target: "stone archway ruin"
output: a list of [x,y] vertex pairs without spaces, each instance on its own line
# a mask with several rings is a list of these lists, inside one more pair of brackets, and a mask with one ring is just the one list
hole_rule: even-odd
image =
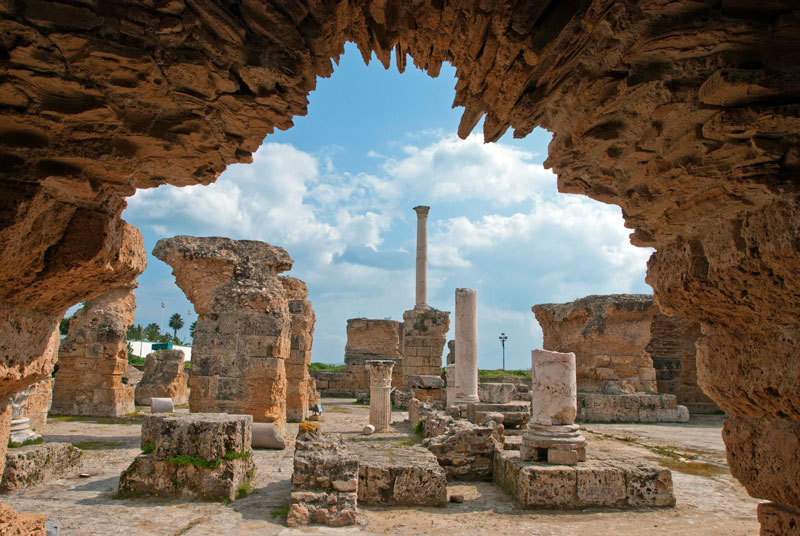
[[800,374],[800,210],[800,69],[795,58],[800,47],[800,9],[791,1],[721,0],[716,2],[643,0],[494,1],[300,0],[293,2],[182,0],[94,4],[21,0],[0,6],[0,362],[0,399],[50,374],[55,358],[55,326],[67,307],[132,281],[143,270],[145,257],[140,233],[119,218],[127,195],[160,184],[208,184],[231,162],[247,162],[268,132],[291,127],[293,116],[303,114],[317,76],[329,76],[346,40],[355,41],[367,62],[373,51],[387,68],[393,48],[402,72],[408,54],[433,77],[446,60],[458,69],[454,104],[465,107],[458,134],[465,137],[485,114],[484,139],[495,142],[511,127],[521,137],[540,125],[554,133],[547,163],[558,175],[558,189],[620,206],[635,245],[655,247],[646,277],[662,310],[702,324],[697,360],[699,383],[729,416],[724,432],[731,469],[752,495],[773,501],[758,507],[764,532],[777,534],[800,522]]

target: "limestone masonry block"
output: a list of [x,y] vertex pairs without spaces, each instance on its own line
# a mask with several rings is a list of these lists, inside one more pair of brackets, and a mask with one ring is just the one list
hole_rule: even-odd
[[382,445],[363,445],[354,449],[358,457],[359,471],[358,498],[359,503],[367,505],[404,506],[444,506],[447,501],[447,482],[445,470],[438,463],[436,458],[430,451],[420,447],[401,447]]
[[507,383],[479,383],[478,390],[480,401],[489,403],[504,404],[511,402],[515,394],[517,389],[515,384]]
[[576,360],[575,353],[564,353],[538,349],[532,351],[532,423],[544,425],[569,425],[574,423],[577,412]]
[[150,405],[150,399],[154,397],[163,398],[171,398],[175,405],[182,405],[188,402],[188,375],[184,366],[184,352],[180,350],[173,350],[158,350],[152,353],[148,354],[142,378],[135,386],[135,400],[137,405]]
[[153,415],[146,418],[142,426],[142,452],[121,475],[119,483],[119,494],[139,493],[143,494],[176,495],[207,500],[235,500],[237,490],[252,479],[255,469],[251,456],[251,436],[252,417],[248,415],[198,414]]
[[7,454],[5,469],[0,480],[0,491],[6,492],[17,491],[43,483],[79,473],[83,465],[82,452],[68,443],[44,443],[36,445],[30,445],[9,449]]

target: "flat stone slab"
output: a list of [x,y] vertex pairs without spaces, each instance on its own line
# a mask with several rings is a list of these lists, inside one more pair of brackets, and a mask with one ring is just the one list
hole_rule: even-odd
[[512,401],[517,389],[516,385],[511,383],[480,383],[478,387],[478,394],[481,402],[506,404]]
[[496,454],[494,460],[494,482],[508,492],[521,507],[528,509],[560,509],[666,507],[675,506],[671,472],[658,466],[619,460],[602,460],[590,459],[575,466],[557,465],[521,460],[518,451],[505,450]]
[[31,445],[8,449],[7,453],[5,469],[0,480],[0,491],[5,492],[18,491],[42,483],[73,475],[81,471],[82,463],[82,451],[67,443],[44,443],[36,445]]
[[675,395],[667,394],[648,394],[644,393],[624,394],[578,393],[577,402],[578,406],[577,421],[584,422],[640,422],[647,423],[670,422],[686,422],[689,418],[688,410],[683,406],[679,406]]
[[435,456],[423,447],[401,447],[385,445],[369,445],[354,445],[353,449],[359,460],[358,502],[367,505],[417,506],[444,506],[447,502],[447,482],[445,470],[439,465]]
[[194,413],[192,414],[161,414],[148,416],[142,425],[141,444],[143,449],[152,453],[154,459],[163,459],[176,456],[196,456],[210,462],[221,458],[230,452],[247,452],[251,451],[252,435],[252,416],[214,413]]
[[530,404],[526,402],[492,403],[477,402],[467,404],[466,412],[466,416],[469,421],[475,424],[484,424],[487,414],[494,413],[501,413],[504,417],[503,423],[506,428],[510,428],[521,427],[527,424],[530,418]]

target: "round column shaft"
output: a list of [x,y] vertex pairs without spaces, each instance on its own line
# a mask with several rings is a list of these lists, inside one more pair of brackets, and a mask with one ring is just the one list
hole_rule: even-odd
[[413,208],[417,214],[417,239],[416,262],[416,303],[415,308],[423,308],[427,307],[427,218],[430,207],[426,206],[418,206]]
[[368,361],[364,364],[369,372],[370,390],[370,411],[369,424],[373,425],[376,431],[384,430],[388,428],[391,422],[391,402],[390,398],[392,377],[393,361],[373,360],[375,361]]
[[477,304],[477,294],[475,290],[464,288],[457,288],[455,292],[455,320],[456,362],[455,370],[456,382],[455,404],[463,404],[479,401],[478,392],[478,365]]

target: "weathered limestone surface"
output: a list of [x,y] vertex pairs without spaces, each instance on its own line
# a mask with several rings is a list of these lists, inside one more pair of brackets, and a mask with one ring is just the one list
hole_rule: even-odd
[[360,504],[370,505],[403,506],[444,506],[447,502],[447,484],[445,471],[438,463],[436,458],[430,451],[420,447],[402,447],[379,445],[364,445],[355,447],[354,451],[358,457],[358,500]]
[[665,394],[650,394],[642,393],[624,394],[578,393],[577,420],[583,422],[641,422],[645,423],[668,422],[685,422],[689,420],[689,410],[684,406],[678,405],[675,395]]
[[458,358],[456,362],[456,391],[455,398],[456,404],[463,404],[479,401],[478,390],[478,340],[477,311],[477,292],[467,288],[456,288],[455,293],[455,351]]
[[287,517],[287,524],[291,527],[310,524],[322,524],[330,526],[341,526],[356,524],[359,477],[358,458],[344,443],[339,436],[324,436],[320,433],[317,425],[308,421],[301,423],[296,440],[292,481],[291,504]]
[[415,375],[431,375],[436,376],[441,374],[443,349],[446,342],[446,335],[449,329],[449,312],[430,308],[408,310],[403,314],[402,359],[402,376]]
[[52,377],[48,377],[30,386],[26,415],[30,420],[31,427],[36,432],[42,433],[46,423],[47,415],[50,409],[52,402],[53,382]]
[[237,490],[252,479],[256,467],[251,458],[252,422],[251,415],[236,415],[195,413],[191,414],[169,415],[161,414],[147,417],[142,426],[141,443],[143,451],[121,475],[118,488],[121,494],[136,493],[151,495],[174,495],[207,500],[235,500]]
[[152,398],[171,398],[175,405],[187,404],[188,398],[188,376],[184,364],[184,352],[180,350],[158,350],[147,355],[144,372],[142,377],[135,387],[135,401],[137,405],[150,405]]
[[0,480],[0,492],[17,491],[79,472],[82,466],[82,451],[67,443],[46,443],[35,445],[30,445],[9,449],[7,455],[5,469]]
[[399,390],[403,388],[402,348],[403,324],[398,321],[383,319],[354,318],[347,321],[347,340],[344,359],[346,367],[337,380],[329,379],[325,390],[349,390],[356,393],[369,391],[369,375],[365,367],[365,363],[370,360],[391,360],[396,364],[393,370],[392,385]]
[[523,400],[530,401],[530,396],[531,380],[528,378],[511,375],[502,375],[495,377],[479,377],[479,397],[481,391],[487,384],[498,383],[507,383],[515,385],[515,391],[512,395],[512,400]]
[[415,288],[416,292],[415,308],[427,308],[427,263],[428,259],[427,250],[427,220],[430,206],[418,206],[413,208],[417,216],[416,262],[416,284]]
[[283,276],[279,278],[285,290],[291,322],[291,334],[290,353],[286,363],[287,392],[286,399],[286,407],[287,419],[298,421],[304,420],[308,415],[316,389],[310,385],[311,379],[308,369],[312,356],[313,335],[316,318],[311,302],[307,300],[308,294],[308,289],[305,283],[297,278]]
[[659,314],[654,316],[650,329],[651,338],[645,349],[651,355],[656,373],[658,393],[676,395],[677,403],[687,407],[691,413],[710,413],[718,410],[717,406],[699,387],[697,377],[696,354],[696,341],[701,335],[701,327],[699,322],[690,322],[678,317]]
[[176,282],[193,304],[198,315],[193,344],[189,402],[191,412],[220,412],[252,415],[255,422],[273,422],[282,431],[286,416],[286,401],[287,385],[285,363],[290,354],[291,319],[284,287],[277,274],[290,269],[293,261],[284,249],[263,242],[211,237],[205,238],[179,236],[159,240],[153,252],[154,256],[172,266]]
[[591,460],[576,466],[550,465],[522,460],[518,451],[506,450],[497,453],[494,458],[493,480],[504,489],[524,508],[582,509],[587,508],[666,507],[675,505],[671,474],[669,470],[655,466],[632,465],[628,462],[608,460]]
[[133,290],[136,286],[135,280],[132,284],[119,287],[85,302],[85,307],[78,310],[70,321],[68,333],[59,350],[59,367],[54,380],[52,410],[54,414],[104,416],[123,416],[134,411],[134,387],[123,384],[122,377],[128,366],[126,330],[133,324],[136,305]]
[[422,402],[437,403],[444,403],[443,398],[445,383],[440,375],[433,376],[425,375],[409,375],[404,378],[404,385],[409,396]]
[[28,513],[17,513],[8,505],[0,503],[0,533],[4,536],[46,536],[46,524],[47,518],[43,515]]
[[483,402],[499,404],[505,404],[511,402],[517,389],[515,384],[510,383],[488,382],[480,382],[478,385],[478,393],[480,401]]
[[501,414],[503,418],[502,423],[505,428],[524,428],[530,419],[531,411],[531,407],[530,403],[516,401],[518,402],[500,403],[490,403],[486,402],[468,403],[466,407],[466,418],[471,422],[477,424],[483,424],[495,414]]
[[519,138],[540,125],[554,133],[546,165],[557,173],[559,190],[619,205],[636,245],[656,248],[647,274],[663,312],[702,324],[697,357],[698,381],[705,392],[740,425],[768,435],[762,425],[800,428],[800,380],[795,358],[800,337],[800,201],[797,196],[798,150],[798,6],[792,2],[612,2],[605,0],[551,3],[422,2],[294,3],[290,8],[247,2],[230,11],[209,0],[158,4],[103,2],[79,4],[30,0],[4,4],[0,24],[3,54],[0,120],[0,252],[0,398],[49,375],[56,356],[46,349],[59,319],[69,306],[132,281],[145,265],[140,235],[119,217],[134,188],[209,183],[230,163],[249,160],[267,132],[292,126],[292,116],[304,114],[317,77],[330,75],[347,39],[356,42],[366,61],[373,51],[385,66],[395,50],[398,70],[406,69],[407,56],[433,76],[447,60],[457,68],[455,105],[465,107],[458,134],[465,137],[484,115],[484,139],[494,142],[511,127]]
[[650,327],[653,317],[660,312],[651,295],[623,295],[590,296],[564,304],[546,304],[536,305],[532,308],[543,331],[543,347],[549,350],[575,353],[577,360],[577,388],[582,391],[600,392],[604,382],[612,381],[634,391],[657,392],[656,376],[652,360],[645,348],[650,340]]
[[369,424],[375,427],[375,431],[382,431],[389,427],[391,423],[391,400],[390,402],[392,371],[395,362],[391,361],[370,360],[365,364],[370,376]]

